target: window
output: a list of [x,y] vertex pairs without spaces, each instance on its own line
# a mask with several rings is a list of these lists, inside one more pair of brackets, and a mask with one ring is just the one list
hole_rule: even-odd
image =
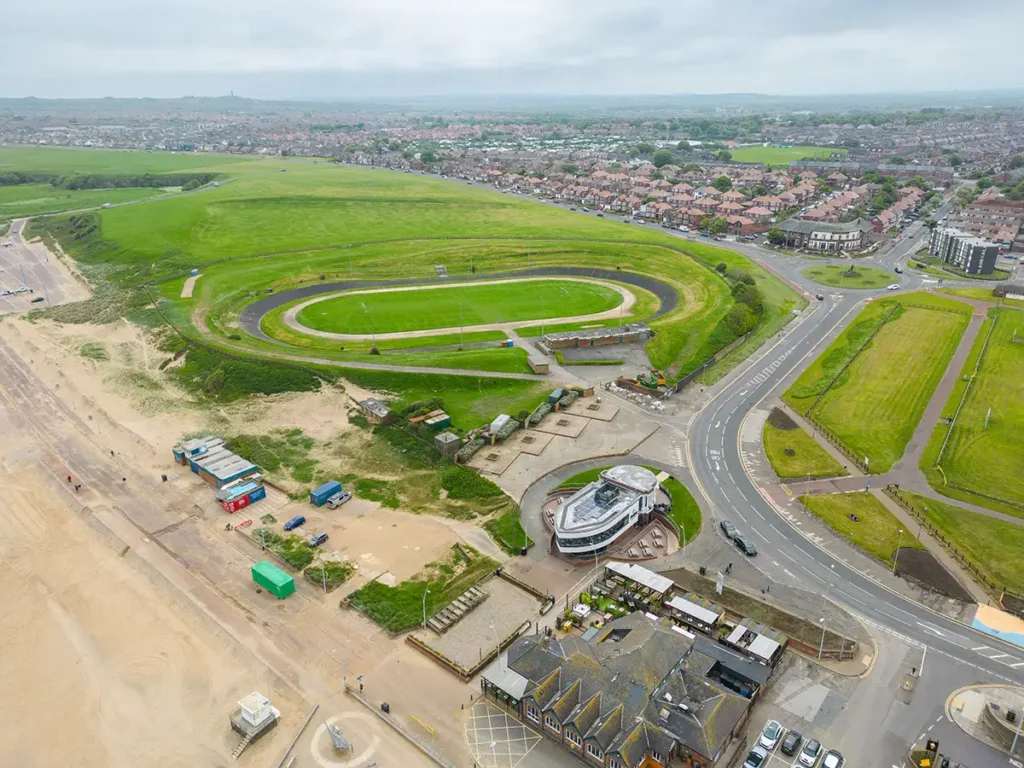
[[652,750],[651,757],[653,760],[663,764],[665,763],[665,759],[659,752]]
[[608,768],[621,768],[621,764],[620,761],[613,757],[608,759]]
[[532,706],[527,706],[526,711],[526,715],[529,720],[539,723],[540,719],[540,715],[539,711],[536,707]]
[[560,732],[560,726],[557,720],[556,720],[550,716],[545,716],[545,725],[556,732]]
[[589,742],[586,746],[586,750],[588,754],[598,760],[602,759],[603,755],[602,751]]
[[567,740],[574,745],[578,747],[582,745],[582,740],[580,736],[576,733],[570,730],[566,730],[564,735]]

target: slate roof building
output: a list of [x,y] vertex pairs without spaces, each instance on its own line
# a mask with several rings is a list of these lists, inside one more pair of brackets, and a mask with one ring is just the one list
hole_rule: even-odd
[[607,623],[589,642],[573,634],[560,640],[542,633],[522,637],[512,644],[495,669],[483,675],[483,693],[516,713],[525,723],[564,747],[586,765],[607,768],[667,767],[673,758],[688,759],[705,768],[714,766],[746,721],[753,700],[770,675],[771,669],[748,659],[709,638],[684,631],[670,622],[639,611]]
[[873,227],[870,223],[859,218],[845,223],[789,219],[778,224],[777,228],[784,234],[787,246],[823,251],[852,251],[861,250],[867,243],[867,233],[872,231]]

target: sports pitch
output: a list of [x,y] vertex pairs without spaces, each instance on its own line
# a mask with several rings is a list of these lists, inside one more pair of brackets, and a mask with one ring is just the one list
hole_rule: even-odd
[[610,286],[590,282],[563,280],[527,280],[519,282],[504,281],[488,285],[462,285],[419,287],[384,291],[359,292],[316,301],[305,306],[296,315],[300,325],[320,331],[347,334],[392,333],[454,327],[553,319],[606,312],[622,303],[624,297]]

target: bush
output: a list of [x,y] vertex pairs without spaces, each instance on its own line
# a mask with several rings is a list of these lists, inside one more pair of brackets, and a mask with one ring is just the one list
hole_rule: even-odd
[[225,381],[225,374],[223,369],[219,369],[208,376],[204,381],[203,387],[207,394],[214,396],[218,395],[223,389]]
[[332,591],[346,582],[355,572],[355,567],[348,561],[341,562],[325,561],[318,565],[309,567],[302,573],[306,580],[318,588],[323,589],[325,583],[328,592]]
[[441,481],[441,487],[448,492],[448,498],[459,500],[492,498],[502,496],[503,492],[495,483],[471,470],[458,465],[450,465],[443,470]]
[[302,570],[312,562],[314,555],[314,551],[301,536],[292,534],[286,537],[266,528],[253,529],[251,537],[259,545],[264,546],[279,557],[291,567],[297,570]]
[[728,269],[728,265],[724,262],[719,262],[715,268],[717,272],[724,275]]

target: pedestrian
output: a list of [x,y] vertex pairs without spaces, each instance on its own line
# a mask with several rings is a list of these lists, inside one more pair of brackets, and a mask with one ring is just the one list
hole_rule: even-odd
[[361,692],[362,694],[364,685],[362,681],[360,681],[359,686],[360,694]]
[[115,455],[114,449],[110,451],[112,457],[116,456]]
[[82,488],[81,484],[76,484],[75,487],[76,494],[78,492],[80,492],[81,486]]
[[122,477],[122,482],[125,483],[126,483],[126,477]]
[[761,591],[762,596],[764,596],[766,593],[766,591],[764,587],[763,588],[762,586]]
[[68,475],[67,478],[67,482],[70,483],[72,482],[72,478],[71,475]]
[[766,594],[770,592],[770,585],[767,585],[765,589]]

